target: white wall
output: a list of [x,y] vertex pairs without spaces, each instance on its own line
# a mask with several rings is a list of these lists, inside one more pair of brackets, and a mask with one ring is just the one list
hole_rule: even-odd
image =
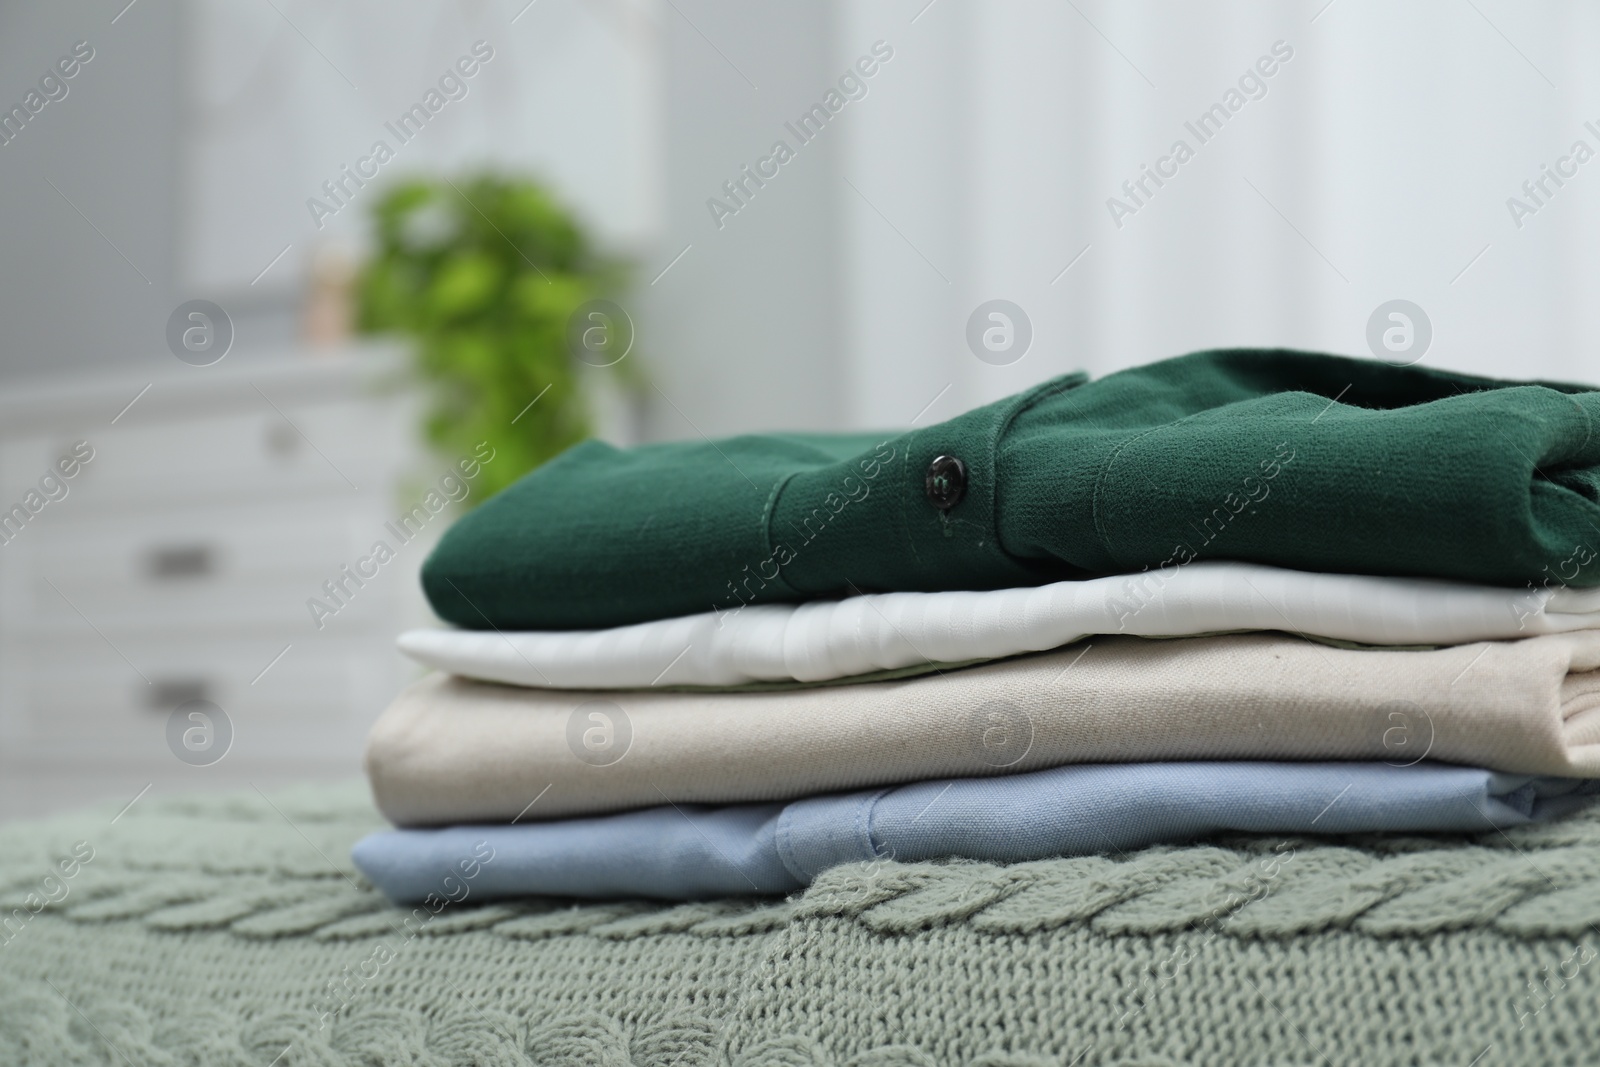
[[[191,109],[187,117],[189,201],[182,264],[186,283],[218,291],[243,290],[287,243],[291,252],[259,283],[277,291],[293,284],[317,241],[361,242],[367,212],[385,183],[409,174],[452,174],[477,166],[531,171],[551,183],[598,236],[613,246],[629,247],[654,234],[654,171],[648,94],[654,30],[647,16],[626,0],[590,5],[552,0],[536,3],[395,4],[366,0],[334,6],[292,0],[274,5],[248,3],[196,4],[186,31],[198,60],[191,72]],[[488,58],[413,139],[404,143],[385,127],[421,98],[480,40]],[[306,205],[312,197],[336,207],[320,186],[363,156],[380,139],[394,149],[395,157],[334,216],[318,218]]]
[[[409,174],[451,174],[483,166],[541,176],[609,248],[629,256],[649,251],[659,229],[660,160],[654,7],[650,0],[466,0],[458,4],[227,0],[62,3],[0,5],[0,101],[8,108],[78,39],[96,50],[62,101],[48,105],[14,142],[0,146],[0,324],[0,378],[134,364],[156,375],[176,367],[162,340],[166,320],[176,303],[200,296],[220,303],[235,321],[237,358],[286,348],[295,338],[309,257],[321,242],[361,249],[367,213],[385,183]],[[383,127],[436,84],[441,73],[482,39],[495,55],[411,142],[400,145]],[[376,181],[320,226],[306,204],[344,164],[354,164],[382,136],[397,150]]]
[[67,96],[42,108],[12,141],[0,147],[0,377],[29,376],[114,364],[175,362],[165,350],[161,335],[172,307],[179,195],[180,11],[172,4],[141,4],[113,24],[118,8],[79,0],[62,0],[48,4],[12,3],[0,6],[0,107],[8,112],[77,41],[87,41],[95,55],[67,84]]

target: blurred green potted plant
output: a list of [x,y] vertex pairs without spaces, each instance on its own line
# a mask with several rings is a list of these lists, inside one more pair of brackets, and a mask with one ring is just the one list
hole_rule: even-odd
[[[471,455],[478,442],[488,441],[496,452],[469,500],[479,502],[591,433],[591,419],[573,339],[606,335],[582,331],[592,313],[574,327],[576,313],[588,303],[618,293],[626,277],[621,263],[599,256],[571,216],[537,182],[486,173],[462,181],[414,179],[392,187],[374,208],[376,247],[358,286],[359,326],[365,332],[405,334],[415,339],[419,370],[431,389],[425,437],[446,458]],[[626,386],[638,384],[630,362],[612,367]]]

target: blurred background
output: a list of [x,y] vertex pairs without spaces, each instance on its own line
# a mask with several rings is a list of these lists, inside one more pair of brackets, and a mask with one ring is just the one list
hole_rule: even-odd
[[1095,0],[980,4],[972,0],[465,0],[449,3],[277,0],[0,1],[0,647],[0,819],[164,789],[234,788],[357,774],[364,729],[415,670],[391,650],[396,632],[431,621],[415,581],[429,545],[453,518],[542,459],[590,433],[623,443],[779,428],[833,429],[924,426],[1071,369],[1101,373],[1208,346],[1290,346],[1514,377],[1600,379],[1594,347],[1600,206],[1600,8],[1484,0],[1165,4]]

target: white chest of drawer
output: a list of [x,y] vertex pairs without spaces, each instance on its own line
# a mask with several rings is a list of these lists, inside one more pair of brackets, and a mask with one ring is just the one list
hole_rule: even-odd
[[[404,363],[394,351],[364,350],[333,356],[294,356],[185,368],[154,381],[126,378],[7,389],[0,406],[0,768],[60,767],[78,775],[97,766],[149,768],[152,781],[169,774],[248,775],[257,769],[356,772],[364,730],[402,684],[418,672],[392,650],[395,634],[430,618],[417,586],[417,570],[448,515],[444,515],[319,625],[306,603],[379,538],[395,541],[385,528],[444,467],[415,442],[419,417],[414,392],[393,386]],[[165,728],[172,709],[193,698],[222,707],[233,725],[233,746],[222,762],[202,769],[180,763],[169,750]],[[80,440],[94,456],[27,520],[2,520]]]

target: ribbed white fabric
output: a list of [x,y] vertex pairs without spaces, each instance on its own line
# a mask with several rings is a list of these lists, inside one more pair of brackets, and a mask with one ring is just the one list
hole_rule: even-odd
[[729,686],[760,682],[818,682],[926,664],[995,659],[1056,648],[1095,634],[1171,637],[1223,632],[1275,630],[1376,645],[1448,645],[1558,633],[1600,626],[1600,590],[1483,587],[1434,580],[1304,572],[1237,562],[1201,562],[1161,571],[983,592],[889,593],[799,604],[761,605],[596,631],[528,632],[417,630],[400,635],[399,649],[424,665],[459,676],[531,687],[617,689],[691,685]]

